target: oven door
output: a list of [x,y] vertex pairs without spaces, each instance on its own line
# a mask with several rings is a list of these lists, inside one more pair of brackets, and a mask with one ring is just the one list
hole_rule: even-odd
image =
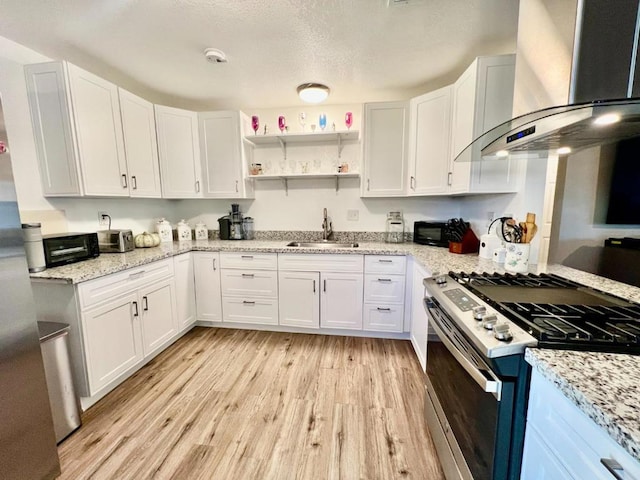
[[430,325],[436,335],[430,337],[427,347],[427,391],[425,412],[443,468],[448,478],[475,479],[495,479],[494,459],[497,437],[497,428],[502,389],[502,382],[472,346],[434,299],[429,298],[424,301],[430,315]]

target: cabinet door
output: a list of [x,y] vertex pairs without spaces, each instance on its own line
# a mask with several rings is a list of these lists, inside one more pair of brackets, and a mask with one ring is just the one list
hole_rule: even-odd
[[157,198],[161,197],[160,177],[157,144],[155,118],[153,104],[124,90],[119,88],[119,96],[128,175],[130,196],[137,197]]
[[62,62],[48,62],[40,64],[25,65],[26,84],[41,182],[44,196],[78,196],[82,194],[79,176],[79,168],[71,117],[71,109],[64,70]]
[[362,329],[363,290],[363,274],[341,273],[322,273],[321,275],[322,290],[321,295],[321,327],[326,328],[338,328],[360,330]]
[[96,394],[99,390],[143,360],[143,347],[140,321],[141,309],[136,292],[117,298],[91,310],[84,311],[82,315],[82,330],[89,382],[90,395]]
[[140,309],[143,339],[143,350],[146,357],[164,346],[178,331],[174,280],[168,279],[140,289]]
[[78,149],[85,195],[106,196],[129,196],[129,189],[117,86],[71,64],[67,64],[69,77]]
[[220,277],[220,262],[218,253],[206,253],[196,252],[193,257],[194,263],[195,288],[197,320],[201,321],[216,322],[222,322],[221,286]]
[[179,331],[183,331],[193,324],[196,320],[195,286],[194,273],[193,257],[191,253],[186,253],[174,257],[174,274],[176,289],[176,302]]
[[278,273],[279,287],[279,321],[280,325],[294,326],[312,328],[319,328],[320,308],[320,272],[295,272],[281,271]]
[[406,179],[407,151],[407,131],[409,116],[409,105],[405,102],[386,102],[366,104],[364,110],[364,177],[362,197],[406,196],[405,183]]
[[200,146],[202,158],[203,181],[203,196],[213,198],[243,198],[244,192],[242,146],[242,140],[239,121],[239,113],[231,111],[222,111],[220,112],[204,112],[198,114],[199,122],[199,128]]
[[410,174],[408,191],[410,195],[424,195],[445,193],[448,189],[448,177],[450,158],[451,122],[451,85],[410,100],[410,133],[409,156]]
[[428,330],[428,315],[424,307],[423,298],[424,300],[424,292],[423,279],[431,275],[416,263],[413,263],[413,271],[411,307],[411,318],[410,339],[423,371],[426,371],[426,361]]
[[452,161],[473,141],[474,123],[474,114],[476,102],[477,67],[478,60],[476,59],[454,84],[452,91],[453,98],[452,103],[451,151],[450,164],[450,175],[449,184],[451,193],[463,193],[469,190],[471,164],[470,151],[469,158],[464,161]]
[[162,190],[163,198],[202,198],[201,185],[200,154],[199,150],[197,113],[169,107],[156,105],[155,107]]

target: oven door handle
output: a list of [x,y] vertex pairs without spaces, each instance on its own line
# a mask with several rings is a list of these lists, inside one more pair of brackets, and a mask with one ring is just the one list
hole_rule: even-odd
[[439,324],[436,317],[430,307],[431,319],[431,325],[442,342],[458,362],[471,377],[485,392],[490,393],[500,402],[501,398],[502,382],[489,370],[485,370],[492,380],[487,379],[483,372],[476,367],[453,343],[443,330]]

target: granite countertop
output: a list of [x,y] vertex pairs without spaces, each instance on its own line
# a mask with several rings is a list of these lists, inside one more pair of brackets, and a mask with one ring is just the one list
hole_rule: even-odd
[[640,461],[640,385],[640,356],[619,354],[543,349],[527,349],[524,359],[549,380],[573,403],[591,419],[604,430],[635,459]]

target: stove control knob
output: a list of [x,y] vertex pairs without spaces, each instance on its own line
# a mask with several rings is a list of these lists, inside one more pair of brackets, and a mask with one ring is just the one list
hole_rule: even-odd
[[512,340],[513,336],[509,329],[509,325],[505,323],[501,324],[496,324],[493,329],[495,338],[502,341],[508,341]]
[[441,285],[446,285],[447,283],[447,279],[445,275],[440,275],[435,278],[435,280],[436,284]]
[[492,330],[496,324],[498,320],[496,315],[494,314],[490,314],[492,315],[487,315],[483,317],[482,325],[485,329],[490,330]]
[[472,309],[473,313],[473,318],[477,321],[482,321],[487,312],[485,306],[477,306]]

